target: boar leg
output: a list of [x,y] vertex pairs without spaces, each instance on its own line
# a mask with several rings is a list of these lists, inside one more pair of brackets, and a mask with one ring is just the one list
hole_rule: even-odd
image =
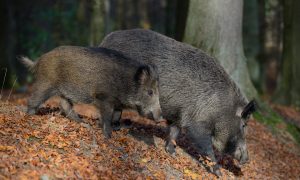
[[37,86],[34,87],[34,92],[30,98],[28,102],[28,106],[27,113],[32,115],[35,114],[40,105],[46,101],[46,100],[50,98],[52,94],[50,88],[49,90],[49,85],[41,84],[37,89]]
[[73,103],[69,100],[62,97],[61,98],[60,105],[61,109],[66,117],[74,120],[78,122],[82,122],[82,120],[78,115],[78,114],[74,112],[73,107]]
[[111,124],[113,112],[113,109],[108,107],[101,108],[102,112],[101,110],[102,115],[103,127],[103,132],[105,137],[107,138],[111,138],[112,130]]
[[175,125],[171,125],[169,128],[169,135],[166,145],[166,151],[172,155],[175,155],[176,141],[177,138],[180,132],[180,128],[179,128]]
[[122,112],[121,110],[117,110],[115,109],[113,113],[112,121],[111,125],[112,124],[113,131],[114,130],[120,130],[121,126],[120,121]]
[[[106,138],[111,138],[112,131],[112,127],[111,126],[112,120],[114,109],[109,103],[102,102],[99,100],[95,100],[93,104],[99,109],[101,114],[102,120],[102,128],[103,133]],[[101,124],[99,120],[99,122],[99,127]]]
[[187,133],[188,135],[195,144],[196,149],[203,155],[204,155],[210,158],[210,159],[213,164],[211,172],[215,174],[215,175],[219,177],[223,175],[221,174],[220,170],[220,166],[218,163],[213,150],[212,137],[212,136],[209,130],[208,131],[209,128],[203,126],[198,124],[198,125],[188,127],[187,130],[188,130]]

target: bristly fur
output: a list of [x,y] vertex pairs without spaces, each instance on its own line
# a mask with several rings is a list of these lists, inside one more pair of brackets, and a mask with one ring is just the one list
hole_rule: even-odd
[[27,57],[23,56],[21,56],[17,58],[23,63],[21,64],[24,64],[32,73],[34,70],[34,66],[35,68],[36,63],[31,60]]
[[[63,113],[68,117],[78,122],[83,122],[77,113],[73,111],[73,103],[93,104],[101,113],[101,120],[97,124],[102,126],[105,137],[109,138],[111,135],[111,123],[119,121],[121,114],[123,108],[136,110],[139,105],[139,113],[143,116],[153,115],[153,119],[157,120],[161,119],[161,110],[159,100],[159,94],[158,83],[153,77],[159,76],[156,73],[151,71],[151,67],[144,63],[125,57],[119,52],[105,48],[96,48],[73,46],[60,46],[41,56],[37,61],[33,62],[28,57],[23,57],[19,58],[25,66],[34,71],[34,82],[32,86],[33,92],[32,96],[28,100],[28,107],[27,112],[35,115],[39,107],[42,104],[49,98],[55,96],[60,96],[61,100],[60,106]],[[140,75],[142,76],[142,82],[140,86],[134,81],[134,76],[140,67],[142,67]],[[149,89],[156,93],[149,94]]]
[[228,153],[241,162],[245,162],[249,159],[245,139],[245,119],[241,118],[243,111],[243,116],[248,116],[254,109],[254,101],[247,107],[248,101],[237,85],[217,60],[201,50],[186,44],[180,42],[150,30],[137,29],[112,32],[105,37],[100,46],[112,49],[118,51],[131,58],[143,62],[156,65],[159,69],[160,101],[162,108],[164,118],[170,121],[169,136],[166,146],[166,150],[171,154],[175,153],[174,141],[183,127],[186,131],[186,134],[195,145],[199,152],[209,155],[211,160],[216,163],[214,172],[218,167],[214,154],[213,145],[220,153]]

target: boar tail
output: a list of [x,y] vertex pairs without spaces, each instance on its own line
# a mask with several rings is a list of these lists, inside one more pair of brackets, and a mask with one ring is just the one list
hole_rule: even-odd
[[19,57],[20,61],[30,70],[33,71],[36,64],[36,63],[31,60],[27,57],[21,56],[23,57]]

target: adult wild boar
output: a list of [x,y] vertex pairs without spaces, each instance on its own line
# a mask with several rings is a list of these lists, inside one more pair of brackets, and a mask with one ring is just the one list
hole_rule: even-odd
[[23,63],[31,68],[35,74],[35,82],[33,85],[33,93],[28,102],[28,114],[35,114],[38,107],[49,98],[56,95],[61,97],[61,109],[66,116],[77,121],[82,121],[80,117],[72,109],[73,103],[79,103],[93,104],[101,111],[103,131],[104,135],[109,138],[111,135],[111,125],[113,117],[119,119],[122,108],[128,108],[137,109],[142,116],[151,115],[156,120],[161,119],[161,110],[159,100],[158,72],[155,66],[150,65],[127,58],[117,51],[104,48],[93,48],[70,46],[61,46],[45,54],[35,63],[27,58],[22,58]]
[[[208,55],[204,52],[187,44],[179,42],[158,33],[149,30],[135,29],[129,30],[118,31],[111,33],[105,37],[100,46],[113,49],[121,52],[130,57],[140,61],[156,65],[160,76],[160,100],[164,118],[171,122],[169,137],[166,144],[166,150],[170,153],[175,153],[175,141],[182,127],[187,129],[187,134],[193,141],[200,152],[210,157],[212,161],[217,162],[213,150],[213,146],[222,153],[230,154],[242,163],[245,163],[248,159],[248,154],[245,139],[245,130],[248,118],[254,109],[254,102],[249,102],[242,94],[237,86],[216,60]],[[217,175],[221,175],[218,164],[213,166],[213,172]]]

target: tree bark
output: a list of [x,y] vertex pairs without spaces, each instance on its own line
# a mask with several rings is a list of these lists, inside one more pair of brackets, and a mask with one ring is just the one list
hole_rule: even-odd
[[148,0],[147,5],[149,21],[151,26],[151,29],[157,32],[164,34],[166,33],[166,26],[165,28],[166,22],[166,4],[167,4],[166,0]]
[[90,46],[97,46],[102,40],[105,34],[104,33],[105,28],[104,28],[105,10],[105,5],[103,0],[93,0],[92,9],[91,25],[90,30]]
[[261,24],[261,43],[262,49],[260,58],[261,74],[261,86],[263,91],[268,94],[273,94],[276,88],[277,84],[278,73],[278,69],[282,56],[282,25],[283,21],[282,14],[282,0],[268,0],[264,1],[259,1],[261,7],[259,8],[261,9],[260,13],[261,17],[260,19],[263,20],[263,24]]
[[231,76],[248,98],[257,97],[257,93],[250,79],[243,50],[242,37],[242,23],[243,1],[239,0],[197,0],[191,0],[190,2],[187,23],[185,31],[184,41],[202,49],[212,56],[217,58],[220,63],[225,69],[227,73]]
[[258,1],[254,0],[250,0],[252,1],[244,1],[243,25],[243,42],[245,53],[246,58],[247,56],[247,64],[251,79],[256,86],[256,88],[260,88],[261,73],[259,64],[258,57],[260,50],[260,43],[259,38],[260,34],[259,23],[259,12]]
[[9,1],[4,0],[0,2],[0,24],[2,28],[0,30],[0,92],[3,84],[4,89],[5,88],[9,87],[11,84],[12,79],[11,76],[12,70],[10,62],[12,55],[11,56],[12,50],[12,44],[13,42],[8,41],[11,36],[10,34],[11,22],[9,22],[9,18],[11,17],[11,13],[9,10],[9,5],[10,7]]
[[189,2],[189,0],[183,0],[185,1],[179,0],[178,1],[176,5],[176,18],[175,35],[175,39],[178,41],[182,41],[184,36],[184,32],[186,24],[188,12]]
[[279,82],[279,87],[277,92],[275,98],[278,102],[290,105],[294,105],[300,107],[300,83],[299,79],[300,75],[300,59],[299,61],[300,53],[300,20],[299,22],[300,12],[299,10],[300,6],[300,1],[296,0],[292,0],[288,1],[284,1],[284,31],[283,58],[283,62],[281,70],[281,76]]

